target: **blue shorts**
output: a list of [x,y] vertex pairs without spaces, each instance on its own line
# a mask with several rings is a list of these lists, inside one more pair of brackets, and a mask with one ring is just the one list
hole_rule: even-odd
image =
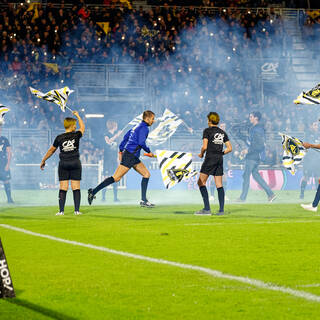
[[120,164],[130,169],[141,162],[139,158],[138,158],[133,154],[129,152],[126,150],[125,149],[122,155],[122,159]]

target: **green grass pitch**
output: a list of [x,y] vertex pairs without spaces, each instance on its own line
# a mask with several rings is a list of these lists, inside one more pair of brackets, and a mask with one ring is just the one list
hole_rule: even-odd
[[[153,209],[139,208],[134,202],[139,192],[120,192],[120,200],[126,194],[131,205],[112,205],[111,201],[103,205],[98,199],[93,206],[82,206],[83,216],[74,216],[70,194],[65,216],[56,218],[56,191],[16,192],[15,200],[19,206],[9,207],[3,204],[0,208],[0,224],[13,226],[42,234],[144,256],[221,271],[226,274],[259,280],[266,284],[288,288],[320,297],[320,216],[300,209],[299,202],[288,204],[282,202],[297,198],[298,192],[279,193],[277,202],[270,204],[260,202],[266,197],[260,192],[250,194],[257,203],[225,205],[232,214],[224,216],[198,217],[192,213],[201,207],[198,192],[179,192],[179,197],[185,197],[185,204],[168,204],[178,193],[159,193],[155,196],[159,205]],[[3,243],[17,297],[13,299],[0,299],[0,319],[162,319],[320,319],[320,303],[306,298],[237,281],[212,276],[203,272],[134,258],[60,242],[0,227],[0,236]],[[312,199],[315,191],[308,191],[306,203]],[[30,200],[30,206],[22,206],[26,198]],[[33,206],[40,197],[42,206]]]

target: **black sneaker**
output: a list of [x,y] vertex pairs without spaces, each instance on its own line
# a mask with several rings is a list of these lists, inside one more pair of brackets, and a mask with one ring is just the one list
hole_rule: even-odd
[[140,201],[140,206],[143,207],[154,208],[155,206],[155,205],[151,203],[147,200],[148,201]]
[[97,198],[93,195],[93,189],[91,188],[89,189],[88,190],[88,201],[89,205],[91,205],[93,200],[93,199]]

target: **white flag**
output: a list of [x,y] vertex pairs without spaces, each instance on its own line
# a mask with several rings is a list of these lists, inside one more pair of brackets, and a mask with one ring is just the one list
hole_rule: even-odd
[[173,135],[179,126],[183,121],[176,115],[168,109],[165,109],[165,110],[162,116],[158,119],[160,122],[157,127],[153,130],[151,132],[148,136],[147,143],[151,145],[158,145],[164,143],[167,139]]
[[296,171],[295,165],[296,167],[296,165],[301,163],[307,151],[302,145],[302,141],[296,138],[287,135],[282,133],[279,133],[282,137],[283,154],[282,161],[283,166],[290,171],[291,174],[294,175]]
[[171,151],[169,150],[156,150],[156,155],[164,185],[168,189],[172,188],[175,185],[183,180],[186,180],[193,176],[197,174],[197,171],[193,170],[192,161],[192,155],[191,153]]
[[4,124],[4,117],[7,112],[11,110],[9,108],[5,106],[0,104],[0,125]]
[[73,89],[72,91],[69,87],[65,87],[60,89],[55,90],[51,90],[47,93],[43,93],[31,87],[29,87],[32,94],[33,94],[39,98],[46,100],[50,102],[53,102],[60,106],[61,110],[65,113],[65,110],[69,94],[70,94],[75,91]]
[[295,104],[320,104],[320,84],[317,84],[315,87],[310,90],[306,92],[302,92],[294,101]]

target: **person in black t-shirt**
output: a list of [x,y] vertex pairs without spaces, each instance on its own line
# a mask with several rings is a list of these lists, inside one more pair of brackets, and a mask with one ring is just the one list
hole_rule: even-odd
[[85,130],[85,126],[77,111],[72,112],[77,118],[79,122],[79,131],[76,131],[77,124],[77,120],[73,118],[65,118],[64,123],[65,133],[58,135],[55,139],[53,144],[49,149],[41,162],[40,167],[43,170],[45,166],[45,161],[53,155],[57,148],[60,148],[59,158],[60,158],[58,170],[60,184],[59,197],[59,212],[55,215],[64,215],[64,209],[67,191],[69,184],[69,179],[71,182],[71,186],[73,193],[75,211],[75,215],[82,214],[79,210],[81,197],[80,188],[80,184],[82,169],[79,152],[79,146],[80,138],[82,137]]
[[[217,215],[224,215],[224,191],[222,183],[223,171],[223,155],[232,152],[232,146],[227,134],[221,129],[218,126],[220,119],[219,115],[215,112],[211,112],[207,115],[209,127],[203,131],[203,144],[199,156],[201,159],[206,153],[205,159],[201,167],[200,174],[198,181],[198,185],[204,202],[204,208],[201,210],[194,213],[197,215],[211,215],[208,192],[206,186],[209,175],[213,175],[218,194],[219,204],[220,207]],[[226,148],[223,152],[223,144],[227,145]]]
[[11,177],[10,170],[10,163],[12,156],[11,147],[9,142],[7,138],[3,136],[1,136],[1,124],[0,127],[0,181],[3,181],[4,187],[6,194],[8,203],[13,203],[13,201],[11,195],[11,188],[10,181]]

